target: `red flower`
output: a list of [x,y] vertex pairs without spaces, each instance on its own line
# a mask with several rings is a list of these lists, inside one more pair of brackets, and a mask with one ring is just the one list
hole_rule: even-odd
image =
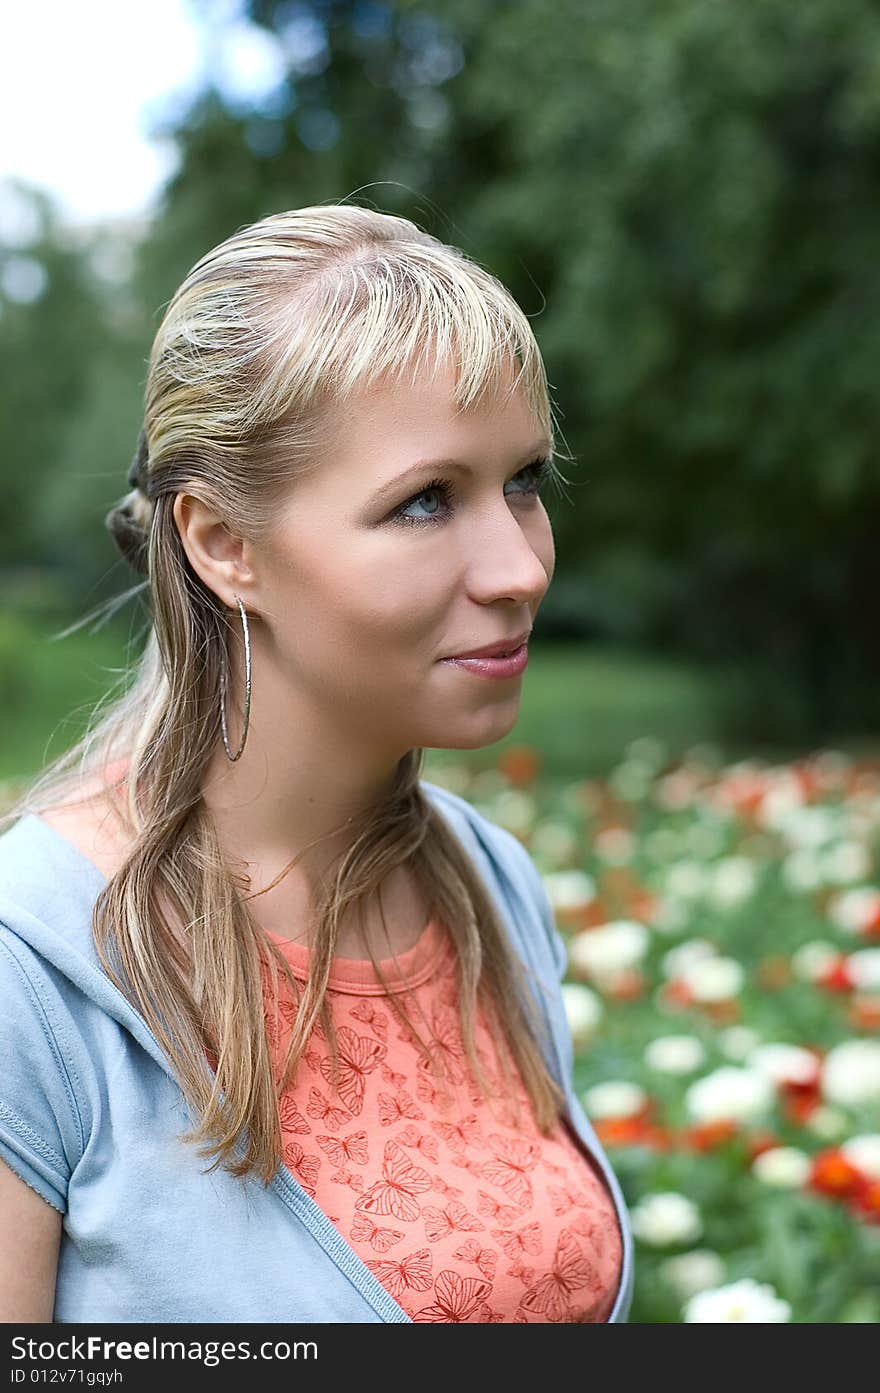
[[870,1180],[865,1182],[861,1188],[853,1193],[849,1201],[850,1208],[869,1223],[880,1224],[880,1180]]
[[852,990],[854,984],[850,975],[846,955],[840,954],[816,979],[817,985],[834,992],[844,992]]
[[527,787],[533,784],[540,772],[541,762],[539,752],[530,746],[522,744],[510,746],[500,754],[497,760],[497,767],[510,783],[520,787]]
[[813,1156],[811,1170],[806,1186],[824,1194],[836,1197],[844,1197],[855,1193],[864,1188],[864,1176],[837,1148],[828,1148]]
[[865,995],[854,997],[850,1003],[847,1018],[848,1022],[854,1029],[869,1030],[875,1030],[880,1029],[880,996]]
[[644,975],[638,968],[628,968],[620,971],[612,980],[606,994],[612,998],[619,1000],[631,1000],[639,998],[644,995],[646,984]]
[[632,1117],[607,1117],[593,1120],[592,1125],[602,1145],[619,1146],[644,1144],[645,1124],[643,1117],[634,1116]]
[[701,1152],[709,1151],[723,1144],[737,1135],[738,1127],[731,1119],[719,1119],[714,1121],[695,1125],[682,1130],[680,1134],[681,1144]]

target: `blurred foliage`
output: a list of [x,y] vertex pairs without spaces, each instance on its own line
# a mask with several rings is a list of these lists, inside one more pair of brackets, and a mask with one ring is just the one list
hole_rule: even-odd
[[[0,543],[5,567],[42,567],[81,608],[118,591],[129,579],[100,524],[123,483],[138,431],[148,349],[164,305],[193,262],[238,226],[281,208],[349,198],[404,215],[468,252],[507,283],[532,320],[548,366],[571,484],[568,501],[549,503],[557,540],[558,572],[539,618],[543,635],[608,640],[735,667],[742,677],[730,710],[737,735],[817,741],[847,729],[876,730],[880,659],[870,599],[880,584],[877,532],[880,472],[872,445],[880,408],[873,381],[880,326],[876,180],[880,158],[880,12],[870,0],[758,0],[746,7],[719,0],[562,0],[473,5],[460,0],[384,4],[337,0],[250,0],[242,16],[275,46],[278,81],[259,98],[238,99],[214,82],[187,106],[172,102],[155,132],[176,144],[181,159],[154,221],[71,238],[37,196],[39,231],[25,244],[0,244]],[[210,3],[198,4],[218,56],[237,31]],[[44,268],[45,289],[34,297],[22,262]]]

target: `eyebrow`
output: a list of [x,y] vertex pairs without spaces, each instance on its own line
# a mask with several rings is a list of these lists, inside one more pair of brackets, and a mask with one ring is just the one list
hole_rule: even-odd
[[[419,460],[381,487],[372,497],[372,503],[380,503],[392,496],[410,479],[414,479],[426,472],[435,472],[439,470],[453,470],[469,475],[477,472],[466,462],[450,458]],[[516,463],[523,467],[541,457],[551,455],[553,446],[550,441],[545,439],[537,442],[519,457]]]

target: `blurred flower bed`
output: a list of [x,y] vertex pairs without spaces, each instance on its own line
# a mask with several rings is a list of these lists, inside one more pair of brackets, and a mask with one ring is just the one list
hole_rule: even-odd
[[564,994],[576,1046],[575,1085],[625,1192],[636,1239],[636,1279],[631,1321],[876,1322],[880,1315],[880,764],[824,750],[784,766],[749,761],[727,766],[716,749],[699,746],[672,763],[660,741],[635,740],[609,778],[549,786],[532,747],[508,746],[488,771],[451,761],[426,773],[521,838],[540,872],[569,956]]

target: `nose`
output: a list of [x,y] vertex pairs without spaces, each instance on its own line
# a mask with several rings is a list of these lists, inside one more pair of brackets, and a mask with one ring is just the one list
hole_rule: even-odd
[[472,596],[484,604],[503,597],[528,606],[532,615],[540,604],[551,582],[555,565],[555,556],[552,531],[545,513],[542,527],[525,525],[508,510],[498,525],[474,533],[468,567],[469,585]]

